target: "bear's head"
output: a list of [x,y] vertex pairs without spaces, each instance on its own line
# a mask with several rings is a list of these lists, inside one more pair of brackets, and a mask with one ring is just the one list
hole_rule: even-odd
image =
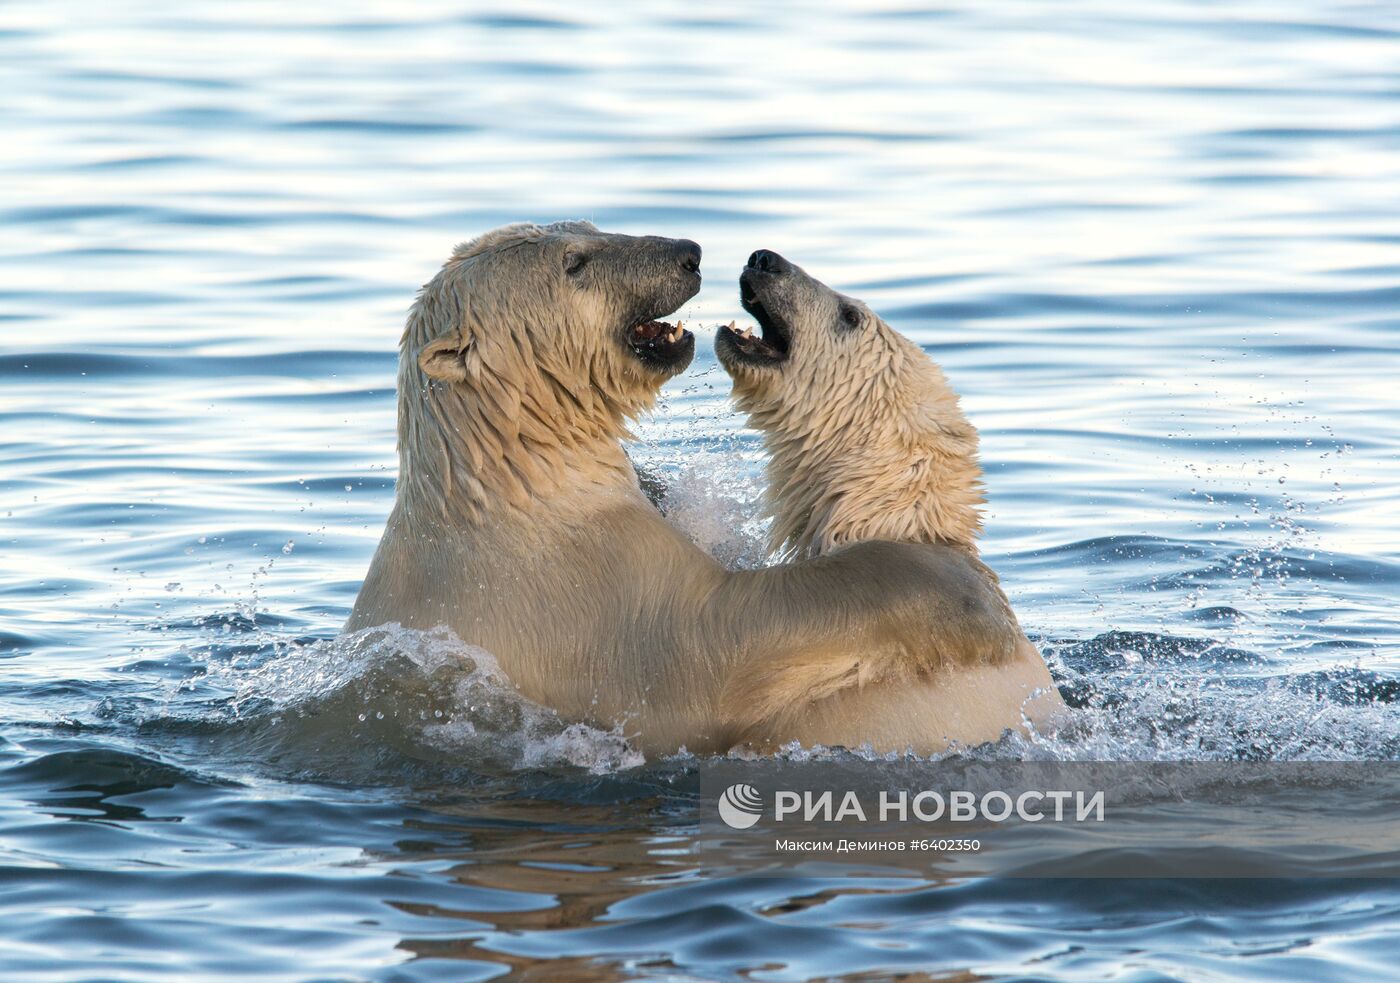
[[685,368],[694,356],[694,335],[662,319],[699,292],[701,250],[693,241],[602,233],[590,223],[578,221],[546,225],[520,224],[500,228],[459,246],[435,278],[423,287],[410,315],[401,345],[399,437],[402,481],[410,489],[436,496],[471,518],[500,505],[525,506],[573,482],[605,479],[622,470],[632,480],[618,441],[627,435],[626,420],[651,407],[662,383]]
[[819,554],[849,542],[872,539],[948,543],[974,552],[982,500],[977,436],[937,364],[857,299],[838,293],[773,251],[753,252],[740,278],[740,304],[757,321],[758,333],[726,326],[716,334],[715,353],[731,377],[736,404],[763,435],[769,454],[766,496],[773,522],[769,546],[786,557]]

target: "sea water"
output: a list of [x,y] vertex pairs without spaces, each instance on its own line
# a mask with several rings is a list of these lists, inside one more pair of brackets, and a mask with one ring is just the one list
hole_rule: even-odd
[[483,979],[498,976],[800,979],[923,971],[938,979],[1347,981],[1395,978],[1400,895],[1391,882],[914,880],[854,868],[761,879],[709,864],[696,850],[695,758],[646,759],[616,730],[575,725],[517,695],[491,655],[439,631],[387,627],[337,638],[393,500],[395,351],[406,306],[457,242],[505,221],[587,217],[607,230],[691,237],[705,246],[703,291],[679,313],[699,333],[697,359],[638,428],[633,457],[667,482],[667,513],[705,548],[735,567],[764,563],[758,441],[733,411],[708,343],[713,325],[741,317],[735,278],[750,250],[771,247],[865,301],[939,360],[980,432],[989,499],[983,548],[1078,714],[1066,732],[979,753],[1091,759],[1388,760],[1400,754],[1400,463],[1396,433],[1400,368],[1400,8],[1388,3],[900,3],[851,4],[6,4],[0,16],[0,832],[0,976],[6,979]]

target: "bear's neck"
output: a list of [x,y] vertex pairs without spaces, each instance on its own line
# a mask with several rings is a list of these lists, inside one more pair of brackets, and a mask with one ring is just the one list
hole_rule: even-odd
[[639,494],[636,474],[620,442],[627,434],[621,407],[608,406],[605,412],[559,414],[557,405],[548,419],[524,401],[509,407],[498,406],[499,394],[483,394],[425,380],[411,369],[401,377],[398,428],[400,505],[422,522],[465,529],[514,519],[536,525],[570,520],[576,513],[603,506],[615,497]]
[[976,555],[983,499],[977,432],[961,412],[956,397],[938,369],[920,350],[905,354],[907,364],[878,386],[868,387],[859,406],[813,407],[802,413],[772,413],[753,421],[764,434],[769,455],[766,496],[771,515],[770,548],[777,555],[791,558],[823,554],[846,544],[868,540],[948,544]]

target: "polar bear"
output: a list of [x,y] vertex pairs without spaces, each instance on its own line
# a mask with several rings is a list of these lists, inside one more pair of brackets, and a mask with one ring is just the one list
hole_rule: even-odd
[[[725,326],[716,333],[715,352],[731,378],[736,404],[762,434],[768,453],[765,500],[771,518],[770,551],[787,559],[839,555],[852,544],[877,541],[927,544],[962,551],[981,571],[988,589],[1003,597],[995,574],[980,563],[975,537],[980,533],[983,498],[977,434],[940,369],[920,348],[895,331],[859,300],[837,293],[773,251],[754,252],[740,276],[740,303],[757,322],[760,334]],[[939,721],[957,716],[959,705],[969,709],[959,733],[966,739],[990,739],[1003,727],[1021,729],[1026,721],[1044,725],[1062,712],[1064,706],[1042,658],[1018,627],[1015,657],[993,664],[945,667],[917,685],[927,705],[914,713]]]
[[490,651],[525,696],[573,720],[622,729],[644,753],[722,752],[740,742],[768,749],[790,740],[924,750],[988,730],[951,718],[925,730],[910,730],[900,679],[948,665],[996,664],[1014,656],[1019,634],[1003,600],[965,550],[887,542],[862,543],[829,555],[754,571],[728,571],[668,523],[644,494],[623,447],[627,421],[650,407],[661,384],[689,365],[695,336],[666,319],[700,289],[700,248],[691,241],[603,233],[585,222],[506,226],[459,246],[417,298],[402,336],[398,385],[399,476],[394,507],[346,627],[353,630],[394,622],[423,630],[446,624],[464,641]]

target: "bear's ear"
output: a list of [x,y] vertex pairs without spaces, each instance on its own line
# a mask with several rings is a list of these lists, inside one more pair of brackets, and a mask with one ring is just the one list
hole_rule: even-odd
[[429,378],[441,381],[458,383],[466,381],[468,377],[467,359],[472,355],[473,342],[454,334],[435,340],[427,345],[420,351],[419,360],[420,367]]

